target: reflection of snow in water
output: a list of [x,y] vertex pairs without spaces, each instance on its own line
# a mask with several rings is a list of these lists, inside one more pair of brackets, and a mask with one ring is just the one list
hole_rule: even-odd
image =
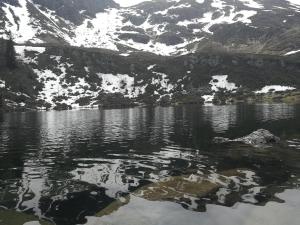
[[108,225],[138,225],[142,224],[153,225],[162,225],[166,224],[179,225],[185,224],[194,225],[220,225],[231,225],[235,224],[244,225],[260,225],[264,224],[281,225],[285,224],[294,225],[299,225],[300,190],[286,190],[276,196],[286,201],[285,203],[269,202],[264,206],[259,206],[241,203],[235,205],[233,208],[215,205],[207,205],[207,212],[201,213],[186,210],[177,204],[169,202],[155,202],[132,196],[130,202],[116,211],[109,215],[98,218],[96,217],[88,217],[87,225],[103,224]]
[[46,168],[40,167],[36,167],[37,163],[37,161],[33,160],[28,160],[28,161],[24,163],[24,166],[22,178],[22,183],[18,191],[18,202],[16,207],[25,211],[28,210],[33,210],[37,216],[41,217],[42,213],[40,208],[39,201],[42,196],[42,193],[46,191],[47,188],[48,190],[47,183],[47,172]]
[[296,148],[298,150],[300,150],[300,139],[295,139],[291,140],[288,140],[287,142],[289,147]]
[[[89,159],[80,159],[81,163],[78,165],[82,167],[74,170],[70,173],[75,177],[72,179],[83,181],[91,184],[95,184],[99,186],[103,187],[107,189],[106,194],[111,197],[117,197],[118,192],[128,192],[130,186],[138,186],[138,181],[134,176],[126,175],[125,170],[129,168],[129,162],[123,161],[121,159],[109,160],[105,160],[104,158],[102,162],[89,164],[83,163],[89,161]],[[92,158],[91,160],[95,162]]]
[[282,104],[261,104],[255,106],[256,112],[256,116],[259,120],[264,121],[276,120],[285,119],[289,119],[294,117],[295,115],[295,107],[294,105]]
[[211,123],[212,127],[215,132],[220,133],[227,131],[229,127],[236,124],[237,116],[237,106],[235,105],[223,105],[221,106],[205,106],[203,107],[204,119],[209,121]]
[[[78,180],[103,187],[107,189],[106,194],[111,197],[116,198],[120,192],[127,193],[131,187],[135,187],[139,185],[139,180],[145,179],[145,174],[147,171],[147,179],[155,182],[167,176],[168,172],[168,168],[172,162],[171,159],[182,159],[187,160],[193,158],[192,149],[184,148],[183,149],[178,146],[168,146],[161,149],[162,150],[151,155],[140,155],[132,154],[129,160],[127,154],[110,154],[110,156],[118,157],[118,159],[86,158],[82,158],[73,160],[79,164],[76,169],[70,172],[73,176],[73,180]],[[126,171],[134,171],[132,175]],[[202,156],[198,156],[198,158],[203,158]]]

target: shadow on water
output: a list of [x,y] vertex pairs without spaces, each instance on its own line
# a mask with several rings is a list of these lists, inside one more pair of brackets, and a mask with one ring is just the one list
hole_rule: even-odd
[[[300,211],[300,204],[289,199],[291,194],[299,194],[298,189],[300,177],[300,105],[268,104],[265,105],[242,105],[169,107],[49,112],[39,112],[0,114],[0,225],[11,219],[13,210],[18,210],[19,224],[38,219],[59,225],[92,224],[181,224],[199,224],[199,219],[205,224],[221,224],[222,218],[217,219],[215,213],[226,213],[233,216],[222,224],[241,224],[237,218],[249,219],[243,210],[255,211],[254,215],[259,216],[257,206],[267,215],[273,210],[286,210],[290,203],[295,207],[289,211],[293,217],[294,209]],[[276,146],[261,149],[248,146],[235,144],[213,145],[211,139],[216,136],[235,138],[248,134],[259,128],[264,128],[283,138],[284,142]],[[261,217],[260,222],[269,222],[267,217]],[[232,208],[237,208],[240,215],[235,215]],[[292,225],[296,221],[287,221]],[[248,223],[256,224],[255,220]],[[128,215],[135,215],[128,219]]]

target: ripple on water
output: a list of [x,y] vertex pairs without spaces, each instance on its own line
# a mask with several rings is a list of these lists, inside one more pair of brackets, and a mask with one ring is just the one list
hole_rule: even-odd
[[[299,106],[280,104],[246,106],[238,105],[226,106],[160,107],[152,109],[142,108],[135,109],[29,113],[19,114],[6,114],[0,125],[0,205],[10,209],[16,209],[55,220],[58,225],[65,225],[63,221],[67,221],[71,224],[83,224],[85,215],[94,215],[106,208],[113,209],[119,199],[122,205],[101,218],[88,217],[88,224],[173,224],[215,224],[295,224],[292,219],[300,208],[298,203],[300,175],[299,158],[300,140],[292,138],[299,136],[299,128],[294,125],[299,123]],[[247,134],[258,128],[265,128],[284,139],[288,138],[288,147],[269,148],[262,151],[244,146],[215,146],[210,143],[211,138],[221,134],[225,137],[236,138]],[[196,187],[202,184],[207,187],[219,187],[206,195],[196,196]],[[156,200],[152,198],[155,193],[159,193]],[[279,198],[287,202],[282,204]]]

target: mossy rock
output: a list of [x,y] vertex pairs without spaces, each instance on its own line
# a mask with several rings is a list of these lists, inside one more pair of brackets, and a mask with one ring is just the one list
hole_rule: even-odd
[[185,195],[189,195],[195,197],[203,197],[213,192],[217,191],[220,186],[219,184],[213,183],[207,180],[203,179],[194,180],[187,176],[176,176],[174,177],[166,178],[165,180],[155,183],[146,186],[136,192],[135,195],[139,196],[151,201],[157,201],[177,199],[184,197]]
[[[13,210],[0,210],[0,225],[22,225],[26,224],[27,225],[26,223],[34,225],[53,225],[52,223],[45,221],[41,221],[37,218],[35,216],[19,212],[17,212]],[[29,223],[30,222],[32,223]]]
[[183,198],[187,196],[196,197],[200,198],[210,194],[217,191],[221,186],[221,185],[211,182],[202,178],[191,175],[192,176],[188,176],[176,176],[167,178],[161,181],[144,186],[134,192],[130,195],[118,199],[95,215],[98,217],[101,217],[112,213],[130,202],[130,196],[132,195],[146,199],[152,201],[174,201],[177,199]]

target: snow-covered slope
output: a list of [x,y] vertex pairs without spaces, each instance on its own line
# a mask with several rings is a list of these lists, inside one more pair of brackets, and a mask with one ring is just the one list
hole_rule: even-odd
[[[19,67],[11,76],[6,76],[7,71],[0,64],[0,88],[8,92],[6,102],[14,106],[32,106],[40,108],[54,108],[58,109],[96,107],[100,104],[114,102],[114,104],[131,104],[135,102],[149,104],[192,103],[211,102],[221,94],[232,94],[243,95],[244,91],[248,95],[280,91],[292,91],[300,87],[299,75],[300,71],[299,62],[291,61],[286,57],[270,57],[263,56],[219,54],[203,53],[174,57],[165,57],[148,54],[133,53],[129,56],[122,56],[115,52],[103,50],[71,47],[42,47],[18,45],[16,49]],[[0,59],[3,52],[0,48]],[[31,74],[28,68],[32,69]]]
[[54,44],[65,44],[76,46],[103,48],[120,52],[120,54],[129,53],[133,51],[144,51],[162,55],[182,55],[197,51],[212,51],[210,50],[241,52],[261,53],[282,55],[286,53],[300,49],[300,7],[295,0],[180,0],[156,0],[150,1],[134,0],[104,0],[66,1],[62,5],[62,0],[49,1],[43,0],[0,0],[0,37],[6,37],[9,30],[17,43]]

